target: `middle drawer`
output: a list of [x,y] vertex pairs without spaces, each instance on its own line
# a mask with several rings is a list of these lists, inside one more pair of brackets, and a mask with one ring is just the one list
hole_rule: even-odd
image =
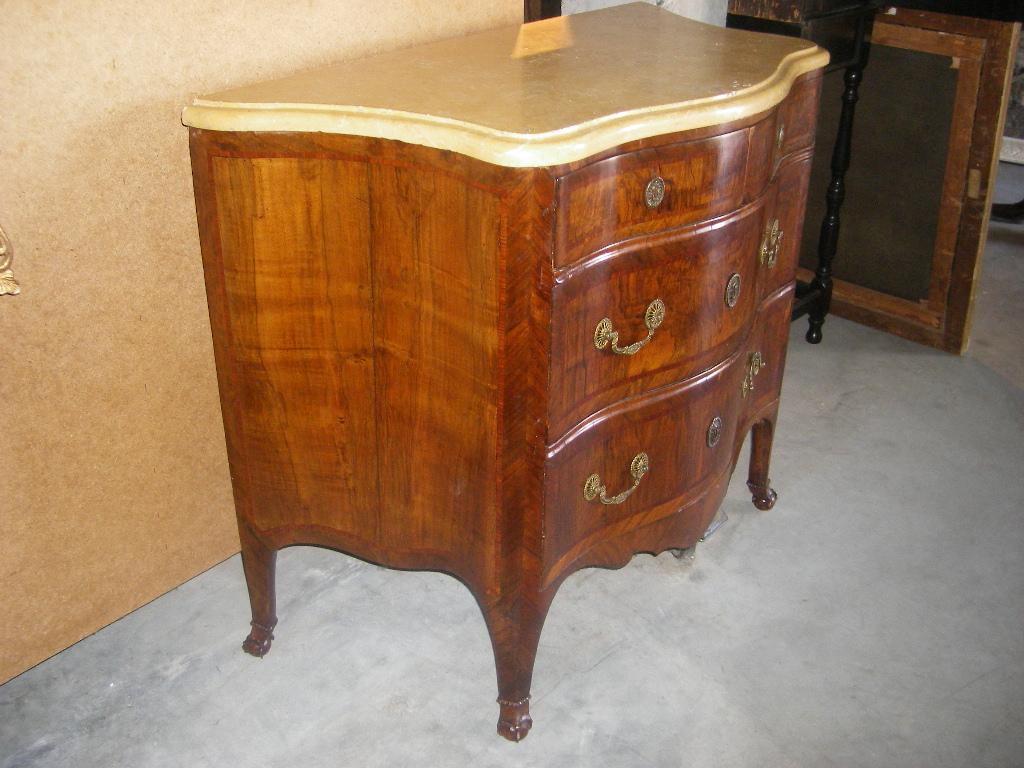
[[743,337],[757,303],[756,270],[762,218],[763,199],[724,218],[690,228],[634,241],[560,274],[553,291],[549,438],[555,438],[585,417],[618,400],[705,370],[731,353]]

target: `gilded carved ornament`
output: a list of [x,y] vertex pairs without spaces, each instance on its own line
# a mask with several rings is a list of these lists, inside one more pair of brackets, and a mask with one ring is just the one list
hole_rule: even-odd
[[1,226],[0,228],[0,295],[15,294],[20,293],[20,287],[14,277],[10,267],[13,260],[13,245]]

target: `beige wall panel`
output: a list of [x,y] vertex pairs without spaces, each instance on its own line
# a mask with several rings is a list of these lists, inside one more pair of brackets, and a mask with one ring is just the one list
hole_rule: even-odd
[[369,0],[156,1],[33,2],[6,0],[2,3],[3,47],[0,64],[0,222],[15,245],[14,273],[22,294],[0,297],[0,681],[6,680],[238,550],[217,393],[195,218],[185,129],[179,124],[179,110],[196,95],[345,58],[520,20],[522,0],[373,2]]

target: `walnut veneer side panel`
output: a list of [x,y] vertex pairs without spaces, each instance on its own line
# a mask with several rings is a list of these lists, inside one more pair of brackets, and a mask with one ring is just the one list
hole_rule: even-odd
[[480,188],[469,179],[433,169],[371,164],[372,234],[377,424],[379,428],[380,543],[394,552],[414,544],[441,552],[456,552],[467,539],[476,542],[492,541],[496,501],[496,463],[498,391],[498,271],[508,221],[498,190]]
[[368,170],[365,164],[312,159],[212,157],[206,158],[212,173],[217,256],[223,276],[222,297],[230,323],[220,324],[222,355],[231,357],[231,371],[224,408],[244,413],[237,433],[230,436],[246,459],[231,470],[248,484],[252,522],[264,530],[288,524],[333,525],[377,510],[376,482],[377,433],[372,411],[362,405],[373,397],[374,377],[369,211],[367,203]]
[[469,580],[493,576],[501,452],[499,419],[504,417],[504,311],[498,311],[514,217],[518,243],[524,236],[518,200],[526,197],[535,172],[505,171],[466,158],[391,142],[343,137],[233,135],[192,131],[193,157],[226,431],[240,515],[256,536],[278,545],[300,541],[328,542],[366,558],[393,565],[441,567]]
[[455,575],[471,589],[483,612],[494,647],[503,714],[499,729],[510,738],[521,738],[537,640],[552,593],[540,585],[546,389],[549,351],[553,178],[544,171],[503,169],[459,155],[389,141],[317,134],[225,134],[192,130],[193,163],[215,350],[247,580],[253,605],[253,628],[245,649],[259,656],[269,651],[277,618],[274,594],[274,551],[295,542],[325,545],[390,566],[441,570]]

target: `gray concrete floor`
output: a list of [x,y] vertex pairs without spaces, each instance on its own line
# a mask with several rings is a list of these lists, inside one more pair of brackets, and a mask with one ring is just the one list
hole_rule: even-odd
[[[293,547],[279,557],[279,633],[269,657],[256,661],[239,650],[249,617],[240,563],[235,557],[0,687],[0,766],[148,767],[153,766],[757,766],[929,766],[1024,766],[1024,381],[1022,367],[1024,229],[997,225],[990,239],[972,356],[945,355],[833,318],[819,348],[802,342],[804,323],[794,325],[772,472],[781,500],[770,514],[754,511],[738,471],[724,505],[730,521],[685,565],[670,556],[639,556],[621,571],[586,570],[569,579],[556,598],[543,634],[535,673],[532,734],[518,746],[497,738],[493,662],[483,621],[467,590],[447,576],[384,570],[329,551]],[[1024,190],[1024,169],[1009,170],[1002,190],[1007,198]]]

